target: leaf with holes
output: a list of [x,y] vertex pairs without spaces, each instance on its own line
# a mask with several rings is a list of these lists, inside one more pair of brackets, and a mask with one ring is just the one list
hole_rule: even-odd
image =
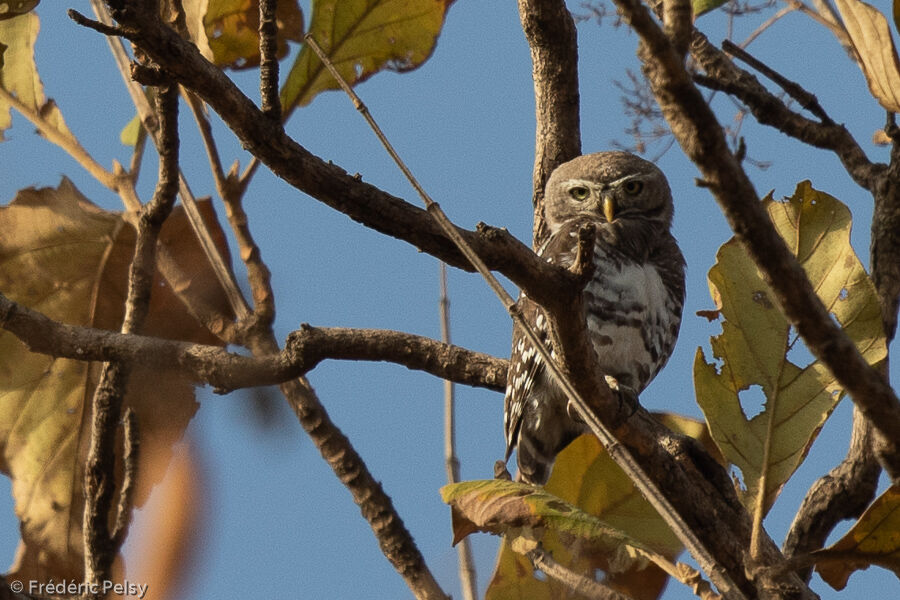
[[[582,435],[562,451],[556,459],[552,473],[545,487],[546,491],[598,518],[671,560],[681,551],[682,546],[664,522],[592,435]],[[653,600],[660,595],[667,582],[667,574],[655,565],[642,566],[613,574],[609,573],[609,563],[614,562],[615,554],[587,550],[584,546],[563,543],[554,532],[547,532],[542,539],[543,546],[557,561],[571,570],[593,579],[598,568],[607,573],[605,583],[635,600]],[[509,542],[504,541],[500,549],[495,569],[486,594],[486,600],[513,598],[567,598],[570,591],[567,586],[552,579],[538,579],[534,574],[530,561],[512,548]],[[656,414],[656,418],[675,430],[697,439],[715,455],[720,456],[703,422],[671,414]]]
[[[752,506],[765,479],[764,511],[768,511],[782,487],[803,460],[815,438],[843,392],[831,373],[818,360],[804,366],[792,360],[794,346],[802,344],[776,305],[774,295],[743,248],[734,237],[718,250],[717,261],[708,274],[710,291],[722,322],[722,333],[711,338],[713,354],[722,364],[708,363],[701,347],[697,351],[693,370],[697,400],[706,417],[712,436],[726,458],[740,469],[746,489],[742,494],[746,506]],[[850,245],[851,214],[840,201],[813,189],[808,181],[800,183],[793,197],[779,203],[767,197],[763,202],[779,234],[794,253],[828,311],[838,320],[870,365],[886,357],[885,337],[881,326],[881,314],[874,286]],[[763,411],[749,417],[741,405],[752,387],[761,391],[765,401]]]
[[[245,69],[260,65],[259,38],[259,0],[217,0],[210,3],[203,21],[209,45],[214,57],[213,62],[219,66],[235,69]],[[288,42],[303,42],[304,24],[302,11],[295,0],[280,0],[277,4],[276,12],[277,44],[277,57],[282,60],[289,52]]]
[[[61,113],[54,102],[45,98],[43,88],[34,60],[34,47],[40,27],[39,18],[33,13],[28,13],[14,19],[0,20],[0,46],[4,46],[2,57],[2,69],[0,69],[0,86],[23,105],[23,109],[36,112],[62,134],[71,137],[71,134],[65,124]],[[12,124],[10,103],[0,97],[0,141],[4,140],[3,134]]]
[[887,19],[877,8],[858,0],[834,0],[842,17],[870,91],[879,103],[889,112],[900,112],[900,66]]
[[[443,24],[445,12],[453,0],[318,0],[313,2],[312,17],[309,32],[350,85],[362,82],[381,70],[408,71],[420,66],[432,53]],[[312,50],[305,44],[288,74],[281,95],[282,105],[287,115],[294,107],[307,105],[320,92],[329,89],[338,89],[338,85]]]
[[[90,427],[90,401],[98,380],[99,364],[33,354],[11,334],[0,331],[0,471],[9,475],[23,542],[11,572],[18,580],[81,579],[83,569],[82,543],[83,467]],[[8,206],[0,207],[0,290],[10,298],[65,323],[118,331],[122,320],[129,265],[134,251],[135,231],[118,214],[102,211],[85,199],[67,179],[57,188],[23,189]],[[141,457],[160,459],[180,437],[196,409],[192,384],[179,374],[134,367],[124,403],[133,409],[140,429]],[[176,210],[164,225],[160,239],[174,260],[186,267],[185,279],[177,283],[206,299],[225,298],[182,210]],[[167,282],[157,275],[143,333],[167,338],[208,343],[218,343],[187,311]],[[139,465],[135,501],[141,503],[158,477],[142,461]],[[224,244],[224,235],[207,217],[220,244]],[[211,214],[210,202],[201,203],[205,218]],[[227,312],[223,299],[216,306]]]
[[813,553],[817,560],[816,569],[827,583],[837,590],[842,590],[853,572],[875,564],[891,570],[900,578],[900,485],[894,485],[878,497],[853,526],[842,538],[827,548]]

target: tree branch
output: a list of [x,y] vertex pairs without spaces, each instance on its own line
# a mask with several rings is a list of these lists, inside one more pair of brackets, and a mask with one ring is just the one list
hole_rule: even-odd
[[24,307],[0,294],[0,327],[12,333],[28,346],[31,351],[57,357],[88,361],[139,362],[147,366],[176,370],[184,373],[195,383],[213,385],[220,393],[247,387],[277,384],[307,373],[325,359],[392,362],[459,383],[501,391],[505,388],[507,360],[415,335],[391,330],[304,327],[289,335],[285,350],[271,356],[251,357],[230,353],[218,347],[57,323],[37,311]]
[[[91,434],[84,476],[85,504],[83,516],[85,582],[99,586],[101,582],[110,580],[112,564],[123,539],[118,531],[110,532],[109,525],[116,478],[116,458],[115,443],[125,392],[131,369],[131,364],[106,362],[103,366],[98,385],[93,398]],[[134,257],[131,264],[124,319],[121,329],[124,334],[140,331],[148,313],[153,277],[156,270],[156,250],[162,224],[171,212],[177,191],[179,141],[178,136],[178,93],[173,84],[159,89],[157,95],[157,111],[160,121],[159,144],[160,154],[158,183],[152,200],[142,211],[139,220]],[[130,485],[125,485],[122,492],[125,503],[130,493]]]
[[580,121],[580,103],[578,81],[577,34],[574,21],[563,0],[518,0],[520,18],[525,35],[531,50],[536,110],[535,162],[533,171],[534,247],[539,247],[548,234],[543,215],[543,197],[546,180],[557,166],[581,154]]
[[[829,368],[856,404],[884,437],[890,439],[900,428],[900,402],[882,375],[867,364],[845,332],[833,321],[812,287],[802,268],[773,227],[747,175],[728,150],[721,127],[666,38],[646,9],[635,0],[615,0],[641,39],[640,56],[644,64],[647,77],[673,133],[687,155],[699,168],[734,232],[774,291],[780,307],[790,322],[795,326],[811,352]],[[703,45],[706,39],[695,33],[692,49]],[[868,162],[860,152],[859,159]],[[892,475],[900,477],[899,470]]]
[[782,100],[770,92],[751,74],[735,65],[726,54],[711,44],[703,34],[694,29],[691,47],[691,55],[706,72],[706,77],[697,78],[703,85],[731,94],[743,102],[760,123],[771,126],[786,134],[814,147],[833,151],[844,165],[850,175],[859,186],[871,191],[886,168],[884,164],[873,164],[846,128],[842,125],[809,119],[789,109]]
[[[109,2],[112,14],[122,26],[121,31],[166,70],[167,74],[194,92],[210,105],[238,137],[245,148],[256,156],[278,176],[294,187],[372,229],[405,241],[455,267],[470,271],[475,270],[427,212],[364,182],[335,165],[317,158],[284,133],[280,126],[269,119],[217,68],[202,57],[195,47],[166,26],[142,2]],[[492,270],[500,271],[541,304],[556,304],[562,290],[574,290],[578,284],[566,270],[543,261],[505,230],[480,225],[478,232],[456,229]]]
[[282,111],[278,89],[279,77],[279,68],[277,54],[277,25],[276,20],[277,0],[259,0],[259,26],[260,70],[260,87],[262,112],[275,122],[281,123]]

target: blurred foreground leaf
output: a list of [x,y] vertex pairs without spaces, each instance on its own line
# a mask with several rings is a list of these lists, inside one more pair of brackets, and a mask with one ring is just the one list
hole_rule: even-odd
[[40,0],[0,0],[0,20],[8,20],[26,13],[32,10],[38,5]]
[[[761,479],[765,476],[765,511],[769,509],[785,483],[805,457],[816,436],[843,392],[831,373],[817,360],[803,367],[788,359],[788,351],[801,342],[777,306],[773,293],[735,238],[720,247],[716,263],[709,272],[710,291],[718,310],[703,312],[709,318],[722,318],[722,334],[710,338],[714,356],[722,364],[707,363],[702,349],[698,347],[693,368],[697,400],[706,417],[713,437],[726,458],[740,469],[746,489],[743,495],[745,505],[752,506],[758,493]],[[881,311],[873,285],[850,245],[851,216],[847,207],[803,181],[792,197],[781,203],[768,198],[763,201],[776,229],[796,256],[827,309],[842,326],[870,365],[887,356],[881,321]],[[749,419],[741,404],[741,393],[757,385],[765,397],[765,409]],[[765,445],[770,444],[767,462]]]
[[[214,57],[213,62],[218,66],[235,69],[253,68],[260,64],[259,41],[259,0],[210,0],[203,22],[208,40]],[[303,42],[304,24],[302,11],[295,0],[280,0],[277,4],[276,15],[277,37],[277,56],[280,60],[288,54],[288,41]]]
[[[83,466],[90,426],[90,403],[98,378],[100,363],[88,363],[31,353],[14,335],[0,331],[0,470],[11,478],[16,513],[21,522],[22,543],[11,574],[22,580],[78,579],[82,577]],[[103,211],[84,198],[66,178],[58,188],[23,189],[7,207],[0,207],[0,290],[10,298],[65,323],[118,331],[122,319],[128,272],[135,241],[134,229],[117,214]],[[180,437],[197,407],[191,383],[179,374],[134,367],[125,401],[136,413],[142,446],[169,449]],[[158,273],[154,284],[150,311],[143,334],[204,343],[218,343],[189,313]],[[182,210],[177,209],[164,226],[161,238],[180,265],[187,265],[189,281],[180,281],[200,294],[223,296]],[[135,497],[136,503],[142,503],[154,481],[151,470],[140,467]],[[200,205],[207,217],[212,210],[209,201]],[[222,231],[213,229],[218,240],[223,241]]]

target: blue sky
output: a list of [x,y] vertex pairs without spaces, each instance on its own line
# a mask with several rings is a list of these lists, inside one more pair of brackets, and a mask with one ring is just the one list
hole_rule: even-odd
[[[201,408],[186,434],[203,467],[205,522],[194,569],[185,589],[199,600],[261,592],[278,598],[405,598],[410,592],[382,555],[358,509],[283,404],[275,401],[274,425],[261,426],[246,392],[221,397],[201,389]],[[514,3],[458,1],[452,8],[432,59],[412,74],[378,74],[357,90],[424,186],[458,225],[471,228],[480,221],[507,228],[523,241],[530,237],[534,124],[530,57]],[[406,244],[369,230],[294,190],[261,168],[245,200],[250,223],[273,274],[280,339],[304,321],[314,325],[391,328],[439,338],[437,261]],[[336,424],[346,433],[393,501],[443,588],[458,598],[455,550],[450,547],[449,512],[437,493],[443,482],[441,381],[388,364],[326,362],[309,376]],[[37,9],[43,23],[36,54],[47,95],[57,100],[70,128],[102,165],[130,159],[117,135],[134,113],[102,38],[69,22],[63,11],[70,6],[89,14],[88,1],[45,2]],[[676,204],[674,232],[688,260],[688,293],[680,341],[668,366],[642,396],[644,406],[700,417],[690,377],[694,353],[719,329],[694,313],[712,307],[705,276],[719,247],[731,234],[710,193],[693,185],[697,171],[675,145],[658,162],[670,179]],[[868,142],[885,117],[866,89],[862,75],[826,30],[796,13],[785,18],[750,47],[754,54],[816,94],[833,119],[845,123],[873,159],[886,161],[887,153]],[[802,179],[848,203],[856,220],[852,242],[867,265],[871,197],[854,185],[833,155],[816,151],[747,119],[742,126],[750,158],[773,163],[767,170],[747,167],[759,193],[785,197]],[[589,20],[579,25],[583,150],[591,152],[630,142],[616,81],[627,82],[625,68],[637,72],[636,37],[608,20],[601,25]],[[331,92],[295,113],[287,129],[310,151],[413,203],[418,201],[345,96]],[[17,118],[0,147],[0,202],[6,203],[24,186],[57,186],[62,175],[70,177],[85,195],[104,208],[122,209],[115,197],[91,179],[61,151],[39,138],[24,119]],[[503,309],[478,276],[451,270],[449,279],[453,342],[499,356],[508,355],[511,325]],[[503,452],[501,394],[458,386],[458,449],[464,478],[487,478]],[[805,463],[789,483],[764,524],[779,545],[809,484],[844,457],[851,406],[845,400],[829,420]],[[197,195],[215,194],[205,157],[186,110],[182,112],[182,165]],[[0,479],[0,565],[10,563],[18,536],[7,479]],[[883,597],[885,589],[898,588],[894,575],[874,567],[853,576],[844,597]],[[477,534],[473,539],[482,590],[492,571],[497,538]],[[248,159],[228,131],[217,127],[224,162]],[[725,16],[711,13],[697,21],[714,42],[725,37]],[[735,24],[739,41],[771,12]],[[155,169],[152,157],[146,163],[141,191],[148,198]],[[735,106],[721,96],[716,102],[722,119],[731,124]],[[236,76],[251,97],[257,97],[255,77],[250,73]],[[665,599],[693,598],[689,591],[671,583]],[[840,597],[817,577],[813,588],[825,598]],[[889,2],[874,3],[889,14]]]

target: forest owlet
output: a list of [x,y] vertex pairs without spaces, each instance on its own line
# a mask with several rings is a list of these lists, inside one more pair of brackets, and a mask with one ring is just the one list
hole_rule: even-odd
[[[579,229],[586,224],[596,226],[594,255],[595,273],[583,291],[586,324],[602,375],[615,378],[619,387],[636,395],[642,391],[668,360],[678,335],[685,292],[683,257],[670,230],[673,214],[673,201],[665,176],[655,165],[627,152],[602,152],[578,157],[558,167],[547,180],[543,206],[550,236],[537,253],[549,262],[569,267],[575,259]],[[506,460],[516,447],[520,481],[537,484],[545,483],[556,454],[586,429],[583,424],[571,418],[564,395],[553,382],[535,348],[518,327],[514,331],[505,399]],[[549,347],[550,336],[547,319],[539,306],[523,295],[520,300],[525,317]]]

